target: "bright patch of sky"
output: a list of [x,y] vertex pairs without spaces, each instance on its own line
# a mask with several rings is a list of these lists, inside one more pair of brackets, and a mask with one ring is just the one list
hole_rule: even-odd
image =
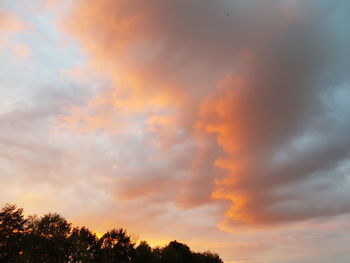
[[23,26],[18,31],[10,33],[6,35],[7,44],[0,50],[0,59],[2,62],[0,66],[0,112],[7,112],[17,105],[22,103],[31,104],[31,99],[44,89],[49,89],[54,86],[60,86],[60,89],[71,88],[66,84],[73,81],[69,77],[63,73],[80,66],[86,63],[86,59],[81,52],[76,44],[61,31],[56,19],[59,13],[64,11],[64,9],[58,11],[47,8],[38,12],[34,9],[33,5],[29,5],[28,1],[5,1],[3,5],[4,10],[13,14],[20,19]]

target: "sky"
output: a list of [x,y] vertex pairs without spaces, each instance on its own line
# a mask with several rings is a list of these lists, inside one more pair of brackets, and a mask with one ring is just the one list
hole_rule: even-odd
[[0,204],[15,203],[29,214],[59,213],[77,225],[87,226],[98,234],[115,227],[123,227],[140,240],[147,240],[153,247],[176,239],[199,251],[214,250],[228,263],[347,263],[350,259],[350,20],[350,1],[336,0],[106,0],[0,0]]

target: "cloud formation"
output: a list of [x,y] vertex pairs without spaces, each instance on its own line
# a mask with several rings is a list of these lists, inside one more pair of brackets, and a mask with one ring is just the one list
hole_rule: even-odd
[[[343,187],[348,182],[347,173],[350,144],[347,135],[350,123],[344,116],[349,109],[341,101],[348,96],[348,48],[349,36],[345,28],[339,25],[349,23],[343,4],[338,6],[329,1],[283,1],[277,3],[273,1],[146,1],[97,1],[89,0],[75,3],[66,27],[84,46],[96,68],[109,74],[114,82],[101,96],[104,106],[93,108],[94,122],[103,123],[99,128],[110,130],[119,119],[104,121],[109,114],[135,122],[137,118],[146,121],[139,129],[149,132],[141,140],[152,149],[161,151],[161,156],[152,160],[146,167],[156,162],[165,164],[156,171],[147,169],[135,177],[127,175],[121,196],[128,198],[145,197],[152,193],[160,196],[168,193],[172,185],[179,185],[172,198],[185,208],[221,200],[231,200],[231,207],[226,214],[230,223],[274,224],[348,213],[350,208],[346,201],[350,197]],[[83,115],[74,115],[73,119],[87,118]],[[162,187],[154,187],[153,182],[159,182]],[[88,127],[94,124],[83,121]]]
[[[350,92],[348,83],[349,55],[349,3],[330,1],[162,0],[133,1],[123,0],[32,1],[29,7],[13,0],[4,2],[4,12],[27,26],[4,30],[4,19],[0,23],[1,39],[6,39],[6,49],[1,50],[0,57],[6,66],[0,72],[0,178],[3,184],[0,200],[23,205],[28,213],[59,212],[74,222],[100,232],[116,226],[123,227],[156,245],[174,239],[188,243],[199,250],[211,249],[220,253],[227,262],[309,262],[342,261],[349,239],[349,138],[350,122],[348,117]],[[72,43],[70,36],[78,42]]]

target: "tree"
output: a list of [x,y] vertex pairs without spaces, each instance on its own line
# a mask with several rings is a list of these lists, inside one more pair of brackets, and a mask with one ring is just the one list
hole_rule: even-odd
[[111,262],[122,263],[126,263],[131,262],[132,257],[134,252],[134,243],[132,243],[129,235],[127,235],[126,230],[121,228],[119,229],[115,229],[111,230],[106,233],[100,238],[99,243],[101,249],[99,254],[97,258],[102,262],[106,262],[107,263]]
[[0,214],[0,262],[18,262],[21,256],[22,252],[22,245],[25,225],[26,221],[23,215],[23,209],[18,208],[14,205],[7,204],[1,209]]
[[153,253],[152,249],[148,244],[146,241],[141,241],[139,245],[136,247],[134,255],[132,261],[132,263],[153,263],[158,262],[157,259],[157,257],[155,253]]
[[72,231],[68,239],[69,245],[69,262],[77,263],[78,262],[85,262],[83,263],[93,262],[94,257],[98,248],[97,239],[96,235],[91,232],[88,228],[84,227],[81,228],[77,227],[72,230]]
[[209,252],[211,251],[205,251],[207,252],[199,253],[195,253],[194,256],[195,260],[193,261],[196,263],[223,263],[222,259],[215,253]]
[[64,218],[57,214],[49,213],[40,218],[33,216],[28,219],[27,230],[28,234],[26,240],[26,249],[24,254],[28,257],[29,262],[36,262],[59,263],[67,262],[69,258],[69,247],[68,238],[71,228],[71,224],[67,222]]
[[124,229],[113,229],[107,232],[99,239],[86,227],[78,228],[80,227],[71,228],[71,224],[66,219],[55,213],[50,213],[41,217],[35,216],[30,216],[26,218],[23,215],[23,209],[18,208],[14,205],[6,205],[0,211],[0,263],[31,263],[35,262],[46,263],[90,263],[94,262],[109,263],[224,263],[217,254],[211,252],[197,253],[193,252],[187,245],[176,241],[173,241],[163,248],[159,247],[152,249],[146,241],[141,241],[139,245],[135,248],[136,241],[131,238]]
[[193,255],[191,251],[188,246],[175,240],[176,241],[171,241],[164,249],[163,247],[161,261],[163,263],[192,263],[193,261]]

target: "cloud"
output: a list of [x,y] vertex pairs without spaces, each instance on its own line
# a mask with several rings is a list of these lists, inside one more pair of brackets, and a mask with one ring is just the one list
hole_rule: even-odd
[[[267,2],[251,1],[138,1],[91,1],[77,1],[73,6],[65,27],[84,47],[97,71],[108,73],[113,83],[87,108],[91,113],[67,116],[92,128],[96,122],[100,130],[114,133],[118,124],[130,131],[141,130],[141,140],[152,153],[150,162],[143,162],[144,168],[133,177],[126,173],[121,196],[138,199],[155,193],[188,208],[221,200],[230,200],[231,207],[226,214],[228,223],[275,224],[349,213],[350,209],[346,202],[349,196],[341,185],[348,184],[347,171],[350,146],[346,136],[350,126],[345,117],[348,108],[343,102],[342,107],[337,106],[348,96],[348,51],[349,35],[341,25],[349,22],[345,10],[327,1],[305,3],[300,1]],[[154,160],[159,164],[156,171],[152,168]],[[162,187],[154,187],[153,182],[160,182]],[[124,121],[140,125],[126,125]],[[97,105],[102,99],[103,107]]]
[[[8,10],[3,8],[0,9],[0,10],[2,18],[0,25],[0,28],[1,32],[9,33],[13,32],[17,32],[24,29],[26,27],[22,20],[19,16]],[[0,5],[2,4],[1,2]]]
[[32,54],[32,49],[28,46],[24,44],[17,44],[12,47],[11,48],[14,54],[19,57],[25,59],[31,56]]
[[[3,6],[5,6],[3,2],[4,1],[0,1],[0,14],[1,18],[0,25],[0,52],[2,52],[8,48],[11,48],[11,38],[14,34],[22,32],[28,28],[22,18],[17,14],[11,10],[8,9]],[[15,51],[19,51],[19,47],[17,47]],[[23,47],[22,50],[23,52]]]
[[[9,51],[0,54],[5,66],[1,74],[0,141],[0,178],[2,182],[1,200],[24,206],[26,213],[58,212],[79,225],[86,225],[101,233],[112,227],[123,227],[156,245],[175,239],[185,242],[195,249],[218,251],[227,262],[320,262],[343,258],[349,239],[349,104],[350,94],[348,76],[349,62],[348,3],[329,1],[235,1],[187,0],[167,1],[87,0],[62,2],[41,0],[31,3],[30,8],[23,8],[21,1],[7,1],[18,19],[23,19],[33,30],[11,34],[8,47],[16,49],[15,44],[25,44],[32,49],[31,55],[20,60]],[[65,32],[57,32],[56,19],[61,19]],[[77,40],[79,45],[72,44],[67,32]]]

